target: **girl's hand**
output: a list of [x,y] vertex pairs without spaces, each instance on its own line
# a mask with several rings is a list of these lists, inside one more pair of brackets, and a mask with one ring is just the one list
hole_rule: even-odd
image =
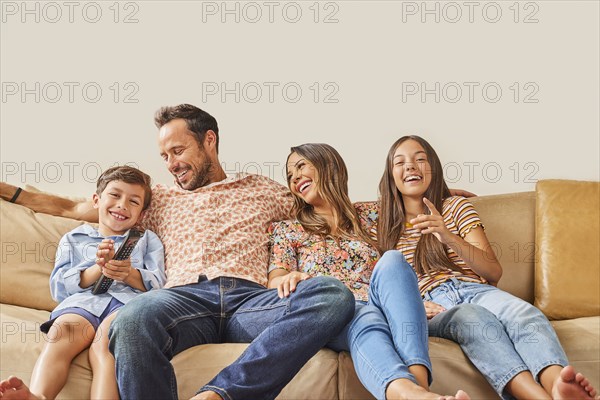
[[125,260],[110,260],[104,265],[102,269],[102,273],[107,277],[115,280],[116,281],[123,282],[130,276],[132,269],[131,262],[130,258]]
[[96,256],[96,262],[100,267],[104,267],[107,262],[113,258],[115,253],[114,248],[114,240],[110,239],[104,239],[98,246]]
[[312,278],[309,274],[302,272],[294,271],[282,277],[277,287],[278,293],[279,298],[289,297],[290,293],[294,292],[299,282]]
[[428,234],[433,233],[436,238],[442,243],[447,244],[454,238],[454,234],[448,230],[441,214],[429,200],[423,197],[423,201],[431,213],[430,215],[420,214],[415,218],[414,218],[409,221],[415,229],[420,229],[422,234]]
[[436,303],[429,301],[423,301],[427,318],[428,319],[430,319],[442,312],[446,311],[446,309],[440,305]]

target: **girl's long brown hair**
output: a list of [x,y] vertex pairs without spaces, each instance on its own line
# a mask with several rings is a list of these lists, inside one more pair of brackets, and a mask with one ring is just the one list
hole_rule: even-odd
[[[381,251],[385,251],[395,249],[405,229],[406,217],[402,196],[395,183],[393,173],[393,158],[397,148],[407,140],[413,140],[419,143],[425,151],[431,170],[431,182],[423,196],[430,200],[438,211],[442,212],[444,199],[452,196],[443,178],[443,170],[440,160],[432,146],[424,139],[418,136],[412,135],[401,137],[391,147],[387,156],[384,172],[379,185],[380,199],[380,210],[377,227],[378,244]],[[416,248],[413,263],[417,274],[430,274],[430,272],[449,269],[454,270],[459,270],[448,257],[445,246],[432,234],[421,235]],[[429,214],[428,210],[423,203],[424,213]]]
[[[328,237],[334,239],[340,238],[353,240],[358,238],[377,248],[376,244],[362,228],[358,214],[348,195],[348,175],[346,166],[342,158],[336,150],[329,145],[320,143],[309,143],[290,148],[290,154],[296,153],[312,164],[318,173],[318,179],[313,183],[319,196],[333,207],[336,231],[334,236],[326,220],[315,212],[314,207],[298,196],[293,196],[294,202],[292,214],[301,224],[307,233],[319,235],[324,239]],[[286,176],[288,176],[288,168],[286,163]],[[292,184],[288,177],[288,185]]]

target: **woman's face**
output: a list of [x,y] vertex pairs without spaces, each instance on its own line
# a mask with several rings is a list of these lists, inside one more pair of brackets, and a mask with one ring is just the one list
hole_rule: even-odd
[[316,169],[313,164],[294,151],[288,158],[287,165],[287,177],[288,185],[292,194],[301,198],[307,203],[314,207],[322,204],[323,200],[318,193],[317,188],[317,184],[319,177],[318,171]]
[[431,183],[431,167],[427,158],[427,155],[423,147],[416,140],[408,139],[402,143],[397,147],[392,160],[393,166],[392,174],[397,188],[403,196],[417,197],[421,198]]

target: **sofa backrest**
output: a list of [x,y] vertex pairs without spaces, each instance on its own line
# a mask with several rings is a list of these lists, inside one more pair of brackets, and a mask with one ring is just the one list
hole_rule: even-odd
[[51,311],[57,304],[51,297],[49,286],[49,278],[53,268],[55,256],[60,239],[63,235],[84,222],[34,212],[28,208],[0,200],[0,303],[11,304],[31,308]]
[[498,287],[531,303],[534,301],[534,270],[536,253],[535,238],[535,192],[522,192],[518,193],[475,197],[470,199],[480,216],[485,228],[486,235],[503,269],[503,274]]
[[536,189],[536,243],[540,256],[536,258],[535,303],[550,319],[567,319],[600,315],[600,183],[565,180],[546,180],[538,182]]

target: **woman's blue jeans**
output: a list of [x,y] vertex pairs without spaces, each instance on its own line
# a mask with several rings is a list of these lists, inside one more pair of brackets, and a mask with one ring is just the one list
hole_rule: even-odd
[[[167,289],[154,290],[139,296],[121,308],[109,331],[110,349],[116,360],[116,372],[121,399],[177,399],[177,382],[170,360],[177,354],[196,345],[223,342],[251,343],[240,357],[198,391],[215,391],[224,399],[273,399],[313,355],[341,331],[352,318],[354,311],[354,299],[350,291],[338,280],[330,277],[317,277],[301,282],[294,293],[283,299],[279,298],[275,289],[269,290],[255,283],[240,279],[223,277],[209,280],[201,276],[198,283]],[[204,360],[198,359],[200,365]]]
[[[543,369],[551,365],[567,366],[568,361],[555,332],[547,319],[540,310],[521,299],[490,285],[477,283],[463,282],[453,278],[426,294],[425,299],[440,304],[448,310],[433,318],[429,325],[430,335],[455,341],[502,398],[513,398],[504,392],[505,385],[522,371],[529,370],[536,379]],[[446,314],[460,308],[461,318],[449,319]]]
[[368,304],[357,302],[355,316],[338,338],[327,345],[337,351],[350,351],[358,377],[365,387],[378,399],[384,399],[387,387],[392,381],[403,378],[416,382],[414,377],[409,371],[407,367],[418,364],[425,366],[429,372],[429,378],[431,382],[431,364],[428,352],[428,334],[427,321],[422,299],[419,293],[416,275],[401,253],[397,251],[388,251],[381,258],[375,268],[371,278]]

